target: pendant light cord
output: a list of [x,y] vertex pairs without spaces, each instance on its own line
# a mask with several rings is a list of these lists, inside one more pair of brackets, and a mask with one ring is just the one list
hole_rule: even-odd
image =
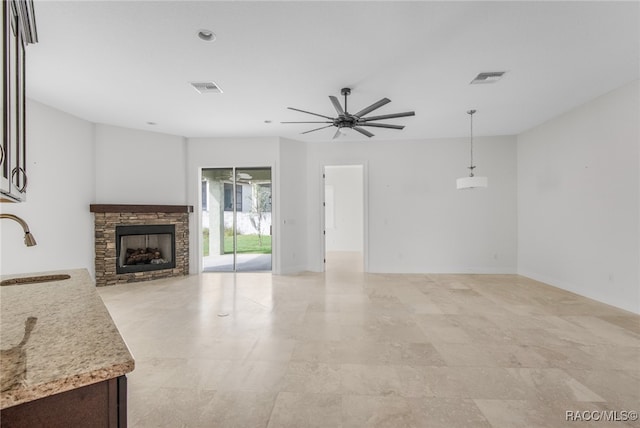
[[474,177],[473,170],[475,167],[473,164],[473,114],[477,111],[475,110],[470,110],[466,112],[470,115],[470,168],[469,166],[470,172],[470,177]]

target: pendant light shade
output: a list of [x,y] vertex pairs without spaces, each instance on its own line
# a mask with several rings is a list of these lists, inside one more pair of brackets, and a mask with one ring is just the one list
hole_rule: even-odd
[[488,178],[483,176],[474,176],[470,177],[462,177],[457,179],[457,189],[469,189],[481,187],[486,188],[488,185]]
[[476,110],[470,110],[466,112],[470,117],[470,166],[467,168],[471,171],[468,177],[462,177],[457,179],[457,189],[462,189],[485,188],[488,186],[488,178],[481,176],[475,176],[473,171],[476,167],[473,163],[473,114],[476,113]]

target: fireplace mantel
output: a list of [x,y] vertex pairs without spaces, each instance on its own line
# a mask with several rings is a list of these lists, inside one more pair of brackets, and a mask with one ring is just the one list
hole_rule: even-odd
[[134,213],[189,213],[193,212],[193,206],[189,205],[137,205],[115,204],[90,204],[90,212],[99,213],[119,213],[123,212]]

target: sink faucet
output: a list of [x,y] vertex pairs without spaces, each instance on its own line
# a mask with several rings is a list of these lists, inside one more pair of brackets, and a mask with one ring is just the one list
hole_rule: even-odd
[[37,245],[36,241],[32,234],[30,233],[29,228],[26,222],[18,216],[11,214],[0,213],[0,219],[5,218],[13,220],[19,223],[22,227],[25,233],[24,241],[25,245],[29,247]]

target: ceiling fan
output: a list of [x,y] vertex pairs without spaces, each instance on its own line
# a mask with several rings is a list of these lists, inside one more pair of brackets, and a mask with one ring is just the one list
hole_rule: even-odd
[[336,118],[290,107],[288,109],[305,113],[324,118],[329,120],[321,121],[283,122],[280,123],[326,123],[328,125],[302,132],[304,134],[316,131],[334,126],[338,128],[333,138],[335,139],[341,135],[341,128],[350,128],[370,138],[375,135],[362,127],[373,127],[395,129],[402,130],[405,126],[382,123],[371,123],[375,121],[394,118],[412,116],[416,115],[414,111],[367,117],[364,116],[390,102],[389,98],[384,98],[359,111],[354,114],[349,113],[347,109],[347,98],[351,92],[351,88],[342,88],[341,93],[344,97],[344,110],[336,96],[328,96],[338,115]]

